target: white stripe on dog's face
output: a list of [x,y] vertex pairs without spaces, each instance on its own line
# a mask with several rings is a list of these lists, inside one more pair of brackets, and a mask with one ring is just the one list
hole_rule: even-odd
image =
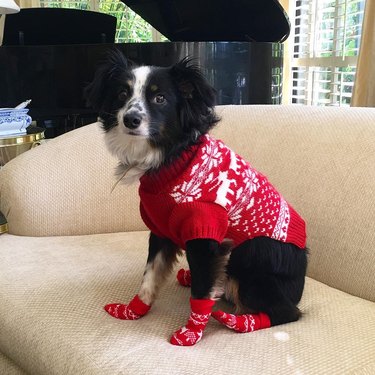
[[[148,127],[149,120],[145,102],[146,98],[145,95],[146,85],[151,69],[149,66],[143,66],[141,67],[135,68],[132,72],[134,76],[134,84],[131,97],[123,108],[117,113],[118,122],[125,132],[131,134],[136,134],[139,136],[149,136],[149,125]],[[140,125],[137,129],[130,131],[125,128],[123,120],[125,114],[136,113],[141,116],[142,120]]]
[[143,66],[137,68],[133,70],[133,73],[135,77],[135,81],[133,95],[131,99],[132,100],[141,100],[143,91],[144,91],[146,87],[146,83],[151,70],[149,66]]
[[[149,132],[149,116],[146,105],[146,85],[152,68],[145,66],[137,68],[132,71],[134,77],[131,81],[131,90],[132,94],[130,98],[117,114],[118,125],[107,131],[105,139],[107,146],[111,153],[121,161],[122,165],[122,170],[118,169],[123,176],[125,170],[130,166],[132,167],[126,174],[124,182],[130,183],[140,178],[146,171],[159,167],[162,161],[162,150],[152,147],[148,141]],[[129,113],[138,113],[142,118],[140,126],[134,129],[127,129],[124,123],[124,116]]]
[[146,66],[142,66],[133,70],[134,77],[135,77],[132,96],[125,107],[126,112],[133,107],[137,109],[141,112],[146,112],[145,105],[145,96],[146,84],[149,75],[151,71],[150,67]]

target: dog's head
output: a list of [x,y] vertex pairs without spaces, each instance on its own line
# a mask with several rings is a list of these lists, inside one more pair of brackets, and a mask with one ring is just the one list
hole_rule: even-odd
[[[200,135],[205,133],[217,123],[218,119],[214,112],[215,92],[203,76],[198,67],[194,65],[190,59],[185,59],[170,67],[136,66],[125,58],[123,54],[116,50],[110,54],[105,62],[97,70],[93,81],[86,89],[86,96],[89,103],[99,114],[100,120],[107,135],[107,144],[112,152],[119,158],[122,163],[128,165],[140,162],[143,157],[140,153],[149,159],[158,159],[151,168],[157,167],[171,159],[188,146],[196,142]],[[132,148],[137,155],[130,155]]]

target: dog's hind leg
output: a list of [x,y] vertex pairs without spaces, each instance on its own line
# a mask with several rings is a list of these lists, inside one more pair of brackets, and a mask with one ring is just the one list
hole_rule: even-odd
[[171,271],[180,249],[175,244],[168,240],[160,238],[151,232],[149,242],[149,253],[145,270],[140,290],[138,294],[132,300],[129,304],[109,304],[105,306],[105,310],[112,316],[119,319],[130,320],[137,320],[148,312],[157,295],[159,289],[162,284]]
[[247,241],[234,249],[228,264],[227,271],[229,278],[236,286],[231,292],[231,300],[237,305],[237,309],[241,311],[243,315],[228,314],[221,311],[215,312],[211,315],[221,323],[238,332],[248,332],[281,324],[297,321],[301,315],[297,305],[302,295],[307,264],[307,253],[305,249],[300,249],[291,244],[281,242],[265,237],[260,237]]
[[250,332],[261,329],[265,328],[269,328],[271,325],[270,320],[267,314],[263,313],[255,314],[248,314],[238,315],[226,313],[220,310],[219,310],[212,313],[212,317],[229,328],[242,333]]
[[240,314],[238,315],[226,313],[220,310],[212,313],[212,317],[229,328],[242,333],[249,332],[299,320],[301,313],[295,304],[286,297],[285,289],[293,288],[295,282],[281,281],[276,277],[268,275],[263,276],[252,280],[252,286],[246,285],[246,291],[241,290],[242,285],[240,283],[238,299],[240,303],[240,310],[254,311],[256,313]]

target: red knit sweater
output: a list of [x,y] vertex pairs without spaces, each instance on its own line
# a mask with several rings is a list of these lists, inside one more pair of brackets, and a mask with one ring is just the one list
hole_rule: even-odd
[[168,238],[184,249],[187,241],[201,238],[217,240],[220,244],[224,238],[233,239],[235,246],[253,237],[264,236],[294,244],[301,248],[305,248],[306,243],[305,222],[274,188],[264,176],[255,170],[243,159],[218,140],[206,135],[201,137],[199,144],[193,146],[186,151],[170,166],[161,168],[157,173],[147,174],[141,177],[139,192],[141,200],[140,209],[142,218],[151,231],[161,237]]

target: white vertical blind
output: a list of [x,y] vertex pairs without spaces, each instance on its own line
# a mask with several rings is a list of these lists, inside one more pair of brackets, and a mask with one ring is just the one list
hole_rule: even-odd
[[360,41],[365,0],[295,0],[294,18],[294,46],[292,64],[292,93],[291,97],[292,103],[315,105],[324,105],[341,106],[350,105]]

